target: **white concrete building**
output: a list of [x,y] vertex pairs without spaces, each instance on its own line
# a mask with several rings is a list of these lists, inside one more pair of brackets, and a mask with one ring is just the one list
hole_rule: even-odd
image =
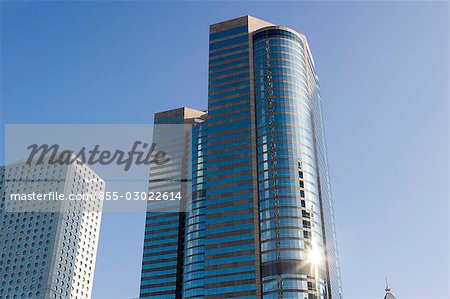
[[[102,201],[98,199],[98,194],[105,191],[105,182],[87,166],[78,164],[64,165],[33,164],[17,163],[0,168],[0,192],[1,196],[0,209],[0,299],[31,298],[86,299],[91,297],[101,218]],[[93,200],[81,200],[11,201],[11,194],[47,194],[53,192],[68,199],[70,194],[79,195],[93,194]]]

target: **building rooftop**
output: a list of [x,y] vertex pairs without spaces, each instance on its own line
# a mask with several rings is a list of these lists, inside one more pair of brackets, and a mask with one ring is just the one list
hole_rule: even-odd
[[218,32],[232,28],[243,26],[248,26],[250,32],[256,31],[256,30],[261,28],[275,25],[271,23],[248,15],[245,16],[244,16],[229,20],[210,25],[210,33],[214,33]]

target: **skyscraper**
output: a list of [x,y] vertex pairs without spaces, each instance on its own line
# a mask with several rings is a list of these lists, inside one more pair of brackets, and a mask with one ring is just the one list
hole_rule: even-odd
[[72,200],[46,202],[38,201],[31,202],[17,201],[9,201],[12,194],[56,194],[64,195],[67,200],[71,196],[80,196],[84,194],[94,195],[99,192],[104,192],[105,182],[86,165],[60,165],[15,163],[0,168],[0,298],[9,299],[17,298],[58,299],[82,299],[91,298],[92,288],[100,226],[102,201],[96,200]]
[[[305,36],[291,29],[275,25],[249,16],[245,16],[210,26],[208,113],[197,111],[189,116],[185,112],[194,110],[184,108],[158,113],[154,122],[192,124],[192,136],[188,141],[185,135],[176,137],[192,147],[192,201],[185,210],[173,214],[148,212],[140,298],[342,298],[332,202],[326,152],[325,137],[322,120],[320,90],[312,56]],[[167,226],[171,236],[160,229],[162,225]]]
[[[189,192],[192,199],[189,207],[182,207],[183,202],[172,202],[164,205],[157,212],[152,202],[147,212],[142,269],[140,298],[181,298],[183,292],[185,298],[189,293],[196,297],[201,297],[203,293],[203,285],[202,274],[204,267],[204,215],[206,148],[206,127],[204,123],[205,112],[187,108],[180,108],[155,114],[154,142],[160,150],[170,153],[171,161],[161,166],[153,165],[151,171],[149,191],[170,192]],[[185,150],[192,154],[188,163],[181,161]],[[187,131],[178,125],[191,125],[193,130]],[[185,178],[195,178],[186,184],[180,183]],[[188,186],[192,190],[182,190],[184,186]],[[183,173],[187,169],[190,174]],[[185,284],[182,291],[181,284]]]

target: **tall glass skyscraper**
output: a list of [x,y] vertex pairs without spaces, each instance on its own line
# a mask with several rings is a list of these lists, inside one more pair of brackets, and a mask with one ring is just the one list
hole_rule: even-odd
[[212,25],[210,29],[208,113],[185,108],[158,113],[155,122],[192,124],[192,136],[187,141],[185,135],[176,137],[192,147],[192,201],[186,209],[178,213],[148,212],[141,286],[141,298],[329,298],[342,299],[332,202],[326,152],[325,137],[322,120],[320,90],[312,56],[305,36],[291,29],[276,25],[248,16]]

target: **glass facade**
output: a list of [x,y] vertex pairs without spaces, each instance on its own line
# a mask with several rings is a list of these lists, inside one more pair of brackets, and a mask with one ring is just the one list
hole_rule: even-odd
[[[323,200],[329,201],[329,184],[319,98],[318,82],[307,45],[302,36],[288,29],[276,27],[257,31],[253,36],[257,136],[258,168],[263,294],[263,298],[312,298],[329,298],[328,294],[337,287],[334,298],[340,298],[340,287],[338,282],[331,287],[328,282],[329,266],[326,258],[328,249],[332,247],[326,245],[327,225],[334,225],[330,214],[324,214],[331,211],[331,205],[323,206]],[[326,199],[322,193],[327,193]],[[332,267],[338,267],[335,262]]]
[[206,194],[205,193],[206,174],[207,126],[203,119],[198,119],[196,123],[192,125],[192,200],[190,206],[186,209],[184,239],[183,266],[183,282],[182,298],[203,298],[204,292],[205,245],[205,213],[204,206]]
[[[206,173],[206,154],[206,128],[204,121],[205,112],[186,108],[180,108],[156,114],[153,141],[159,149],[170,155],[170,162],[160,166],[153,166],[150,170],[150,181],[149,192],[182,192],[182,198],[193,198],[186,203],[182,201],[164,202],[160,207],[153,203],[148,205],[146,221],[140,292],[140,298],[180,298],[183,289],[185,298],[198,298],[203,296],[203,288],[202,273],[204,266],[204,200],[205,196],[204,185]],[[186,154],[192,155],[188,161],[183,160]],[[187,184],[191,190],[185,190]],[[189,183],[182,183],[185,179]]]
[[255,261],[259,258],[257,248],[258,241],[257,218],[255,218],[255,200],[257,196],[254,182],[255,174],[253,170],[254,153],[252,143],[253,138],[252,117],[253,112],[250,91],[250,44],[248,23],[234,28],[226,28],[216,33],[211,27],[210,42],[209,71],[208,130],[208,178],[206,184],[206,192],[207,198],[205,206],[206,217],[205,222],[205,298],[223,298],[227,297],[244,298],[254,298],[259,289],[259,268]]
[[[174,270],[172,279],[165,275],[165,286],[172,287],[173,291],[166,291],[169,297],[151,297],[156,291],[141,292],[141,298],[286,298],[319,299],[342,298],[325,142],[321,111],[320,89],[311,54],[305,37],[290,29],[276,26],[261,20],[247,16],[212,25],[210,31],[208,113],[193,127],[192,148],[192,192],[193,198],[190,208],[184,213],[174,214],[173,238],[169,244],[181,244],[176,254],[165,261],[164,268]],[[161,262],[160,252],[149,250],[146,254]]]

